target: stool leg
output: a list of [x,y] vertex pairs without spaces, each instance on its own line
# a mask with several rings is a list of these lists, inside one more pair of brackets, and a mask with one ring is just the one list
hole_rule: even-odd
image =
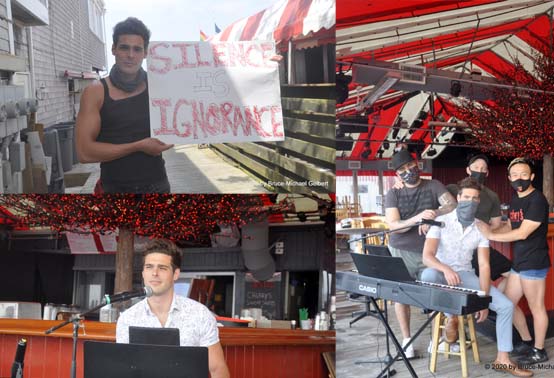
[[[450,343],[449,343],[445,340],[444,339],[445,353],[446,351],[445,355],[446,359],[450,359]],[[448,317],[444,316],[445,321],[444,322],[444,329],[446,326],[447,321],[448,323]]]
[[435,318],[433,322],[432,345],[431,356],[429,368],[431,372],[435,373],[436,371],[437,360],[438,350],[439,339],[441,327],[441,322],[443,317],[443,313],[439,313]]
[[465,329],[464,320],[464,316],[458,316],[458,326],[459,338],[460,354],[462,369],[462,377],[467,378],[467,363],[466,344]]
[[470,339],[473,351],[473,357],[475,362],[480,363],[480,357],[479,353],[477,340],[475,330],[474,322],[474,318],[472,314],[468,315],[467,314],[468,327],[469,329]]

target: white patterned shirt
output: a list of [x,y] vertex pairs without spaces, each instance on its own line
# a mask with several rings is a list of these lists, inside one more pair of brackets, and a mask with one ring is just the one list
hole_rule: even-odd
[[489,247],[489,242],[478,229],[474,222],[464,229],[458,220],[456,209],[449,213],[435,218],[436,221],[445,223],[445,227],[432,226],[427,233],[426,238],[439,239],[439,243],[436,258],[442,263],[447,265],[456,272],[463,271],[473,271],[472,264],[473,251],[479,247]]
[[121,314],[117,322],[116,333],[116,343],[129,343],[129,326],[179,328],[181,346],[196,346],[207,347],[215,344],[219,342],[218,330],[216,320],[207,307],[191,299],[174,294],[167,320],[165,325],[162,325],[157,317],[151,310],[146,298],[128,309]]

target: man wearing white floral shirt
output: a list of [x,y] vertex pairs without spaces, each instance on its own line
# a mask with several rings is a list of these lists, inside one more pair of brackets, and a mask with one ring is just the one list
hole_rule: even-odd
[[205,306],[193,300],[174,294],[174,282],[179,278],[181,262],[181,254],[172,242],[165,240],[154,240],[149,244],[144,253],[144,262],[142,274],[145,285],[151,287],[153,292],[152,296],[141,301],[122,313],[117,322],[116,339],[117,343],[129,343],[129,326],[178,328],[180,333],[180,346],[199,346],[208,348],[209,366],[211,378],[226,378],[230,377],[220,342],[215,318]]
[[[494,370],[508,372],[515,376],[524,377],[529,377],[533,375],[531,371],[520,368],[510,360],[509,355],[513,348],[512,341],[512,323],[514,307],[510,300],[491,284],[490,275],[489,250],[489,242],[479,230],[475,223],[475,216],[480,200],[481,185],[473,178],[467,177],[460,182],[457,198],[458,203],[456,210],[442,216],[437,217],[436,221],[444,223],[444,228],[432,226],[426,236],[422,259],[427,268],[421,274],[421,281],[433,282],[483,291],[492,297],[492,302],[488,307],[497,313],[496,323],[497,351],[496,359],[491,366]],[[445,338],[447,342],[455,342],[457,338],[457,317],[450,315],[445,330]],[[479,278],[475,273],[471,263],[473,252],[477,247],[478,252]],[[476,314],[477,322],[482,322],[488,317],[488,308],[480,311]]]

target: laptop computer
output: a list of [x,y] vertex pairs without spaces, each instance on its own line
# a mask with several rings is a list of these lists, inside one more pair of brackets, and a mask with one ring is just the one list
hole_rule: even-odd
[[360,274],[374,278],[400,282],[414,282],[414,279],[410,275],[404,261],[399,257],[383,256],[367,254],[350,253],[357,269]]
[[166,328],[144,327],[129,326],[129,343],[134,344],[166,345],[180,346],[180,336],[179,329],[175,328]]
[[108,342],[84,341],[84,378],[104,378],[109,377],[128,378],[151,377],[178,378],[208,378],[209,373],[208,356],[208,349],[204,347],[187,347],[137,344],[121,344]]

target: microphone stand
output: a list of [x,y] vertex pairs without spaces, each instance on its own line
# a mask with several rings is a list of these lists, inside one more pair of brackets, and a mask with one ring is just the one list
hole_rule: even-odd
[[386,230],[375,232],[376,233],[367,234],[359,238],[353,239],[349,239],[347,242],[349,243],[357,241],[360,241],[370,237],[375,237],[373,236],[381,237],[381,245],[384,245],[386,235],[392,233],[403,230],[422,225],[424,225],[424,223],[420,222],[415,223],[417,224],[406,226],[392,230]]
[[84,319],[84,316],[98,310],[107,304],[103,302],[102,303],[89,309],[82,313],[76,314],[72,316],[68,319],[53,327],[45,331],[45,334],[50,334],[68,324],[73,323],[73,337],[72,335],[73,342],[73,346],[71,368],[70,378],[76,378],[76,356],[77,350],[78,332],[80,325],[80,321]]

